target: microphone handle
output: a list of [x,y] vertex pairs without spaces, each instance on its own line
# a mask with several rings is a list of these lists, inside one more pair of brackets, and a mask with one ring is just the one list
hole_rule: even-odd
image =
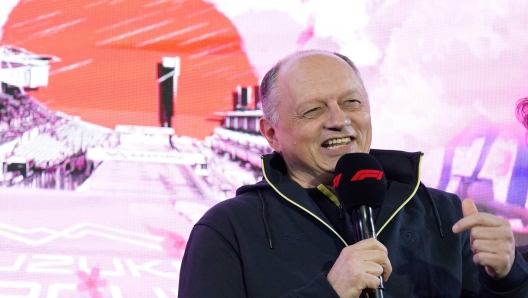
[[[365,205],[361,205],[358,209],[353,209],[351,213],[352,219],[355,224],[356,233],[358,240],[362,240],[370,238],[377,238],[376,236],[373,217],[372,214],[372,208]],[[380,283],[379,287],[372,292],[368,293],[365,293],[366,298],[383,298],[384,283],[382,278],[380,275]]]

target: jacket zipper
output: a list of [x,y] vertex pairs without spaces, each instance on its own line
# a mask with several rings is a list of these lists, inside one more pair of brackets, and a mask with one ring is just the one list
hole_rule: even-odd
[[[262,171],[266,180],[269,184],[278,194],[291,203],[309,214],[325,225],[328,228],[347,246],[348,246],[347,242],[340,236],[335,229],[309,210],[304,207],[296,202],[292,200],[278,190],[271,182],[267,177],[264,164],[264,160],[262,157],[261,162],[263,171]],[[420,184],[421,171],[420,168],[422,159],[422,155],[420,155],[418,166],[418,177],[416,186],[411,194],[404,202],[389,218],[377,232],[378,236],[382,231],[395,216],[412,198],[416,193]],[[343,208],[340,206],[340,216],[342,217]]]
[[417,182],[415,187],[413,191],[410,195],[396,210],[383,225],[377,232],[378,236],[384,229],[388,224],[396,215],[412,198],[416,193],[418,189],[420,184],[421,170],[421,164],[423,153],[420,156],[418,164],[418,173]]
[[261,162],[264,176],[266,180],[273,189],[282,197],[294,205],[300,208],[312,216],[323,224],[328,228],[342,241],[345,246],[348,246],[347,242],[340,236],[334,228],[327,223],[312,212],[296,202],[292,200],[285,195],[277,189],[275,185],[271,183],[266,174],[263,157],[261,160]]

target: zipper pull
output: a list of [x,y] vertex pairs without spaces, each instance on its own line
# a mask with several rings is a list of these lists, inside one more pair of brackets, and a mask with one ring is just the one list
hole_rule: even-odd
[[343,218],[344,214],[344,210],[341,205],[340,207],[339,205],[339,212],[340,218]]

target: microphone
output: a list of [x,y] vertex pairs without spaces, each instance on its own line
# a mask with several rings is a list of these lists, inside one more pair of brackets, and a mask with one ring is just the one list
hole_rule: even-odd
[[[382,204],[385,197],[387,186],[386,178],[383,169],[379,163],[372,155],[365,153],[349,153],[342,156],[338,161],[335,168],[333,184],[338,200],[347,213],[350,214],[354,223],[358,241],[370,238],[376,238],[372,209],[379,208]],[[384,283],[380,275],[380,286],[373,293],[366,293],[368,298],[383,298]]]

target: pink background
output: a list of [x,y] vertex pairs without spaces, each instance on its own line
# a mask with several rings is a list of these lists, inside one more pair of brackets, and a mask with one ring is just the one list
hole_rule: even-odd
[[[427,186],[440,187],[446,162],[452,166],[448,190],[457,191],[456,180],[475,167],[473,160],[483,151],[479,142],[493,134],[493,141],[476,183],[470,185],[467,195],[480,200],[480,207],[510,219],[520,244],[527,244],[525,221],[528,217],[524,207],[508,204],[508,192],[526,146],[524,129],[515,118],[515,102],[528,94],[528,4],[524,1],[419,1],[275,0],[271,1],[227,0],[140,0],[134,1],[112,0],[3,0],[0,9],[1,45],[12,45],[36,53],[56,56],[61,60],[51,64],[48,86],[27,92],[31,97],[42,103],[51,111],[61,111],[102,128],[114,129],[118,125],[158,126],[158,97],[156,66],[164,56],[177,56],[182,59],[173,122],[176,146],[183,152],[204,154],[211,173],[203,177],[191,166],[155,160],[151,162],[112,160],[103,161],[75,190],[43,189],[33,184],[0,188],[0,297],[176,297],[182,252],[192,225],[212,205],[233,195],[236,187],[259,180],[259,172],[242,161],[229,159],[211,147],[211,136],[220,123],[216,113],[232,110],[232,93],[239,86],[254,86],[277,60],[294,51],[314,48],[335,51],[348,55],[360,68],[370,97],[374,130],[373,147],[425,152],[421,178]],[[124,136],[116,150],[124,150],[173,154],[165,137],[133,134]],[[98,291],[88,286],[90,279],[99,281]],[[528,180],[523,180],[519,189],[528,189]]]

